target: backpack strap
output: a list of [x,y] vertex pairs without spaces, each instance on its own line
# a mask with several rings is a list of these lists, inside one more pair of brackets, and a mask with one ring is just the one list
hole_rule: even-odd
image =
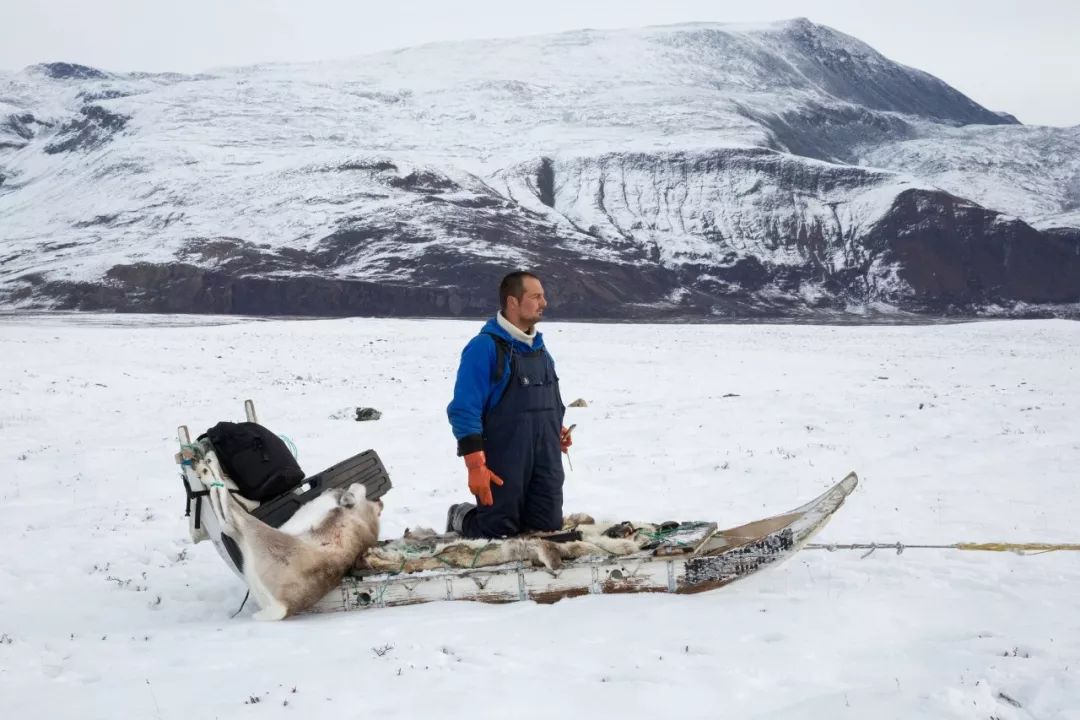
[[494,339],[496,350],[496,362],[492,374],[492,382],[497,385],[502,379],[507,356],[512,352],[510,344],[507,340],[492,333],[486,332],[482,332]]
[[202,497],[209,496],[209,490],[193,491],[187,477],[182,475],[181,478],[185,489],[186,499],[186,506],[185,517],[191,517],[192,502],[194,501],[195,511],[194,527],[196,530],[201,529],[201,501]]

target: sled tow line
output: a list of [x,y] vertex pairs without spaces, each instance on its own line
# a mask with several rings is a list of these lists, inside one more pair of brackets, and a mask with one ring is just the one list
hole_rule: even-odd
[[894,549],[898,555],[909,549],[947,549],[975,551],[1012,552],[1022,555],[1035,555],[1057,551],[1080,551],[1080,544],[1056,543],[1007,543],[1003,542],[983,543],[923,544],[908,544],[897,542],[895,543],[852,543],[848,544],[826,543],[806,544],[803,549],[835,551],[840,550],[868,550],[860,557],[865,558],[878,549]]

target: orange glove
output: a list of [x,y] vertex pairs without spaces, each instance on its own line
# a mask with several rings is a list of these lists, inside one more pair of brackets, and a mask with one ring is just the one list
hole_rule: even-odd
[[573,444],[571,435],[573,428],[577,425],[573,425],[569,428],[565,427],[561,427],[560,440],[561,451],[568,454],[568,450]]
[[503,480],[493,473],[486,465],[486,459],[484,451],[480,450],[464,455],[465,463],[468,469],[468,485],[471,492],[477,497],[480,504],[488,506],[493,505],[493,500],[491,488],[492,483],[499,486],[504,485]]

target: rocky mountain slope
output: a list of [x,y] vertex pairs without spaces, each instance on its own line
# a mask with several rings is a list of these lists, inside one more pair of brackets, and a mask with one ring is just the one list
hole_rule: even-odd
[[800,19],[764,25],[693,24],[622,31],[584,31],[523,39],[442,43],[332,62],[223,69],[198,75],[112,73],[73,64],[45,64],[0,76],[0,304],[6,307],[319,315],[478,315],[492,311],[496,279],[510,269],[527,266],[543,276],[559,317],[653,318],[925,313],[935,314],[1070,313],[1080,298],[1080,128],[1029,127],[978,104],[926,73],[891,62],[861,41]]

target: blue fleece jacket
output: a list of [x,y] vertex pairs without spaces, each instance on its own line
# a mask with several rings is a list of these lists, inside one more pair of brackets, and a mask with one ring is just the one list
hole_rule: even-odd
[[[497,356],[496,341],[485,333],[493,334],[510,342],[512,353],[528,353],[544,347],[542,333],[537,331],[531,347],[510,335],[493,316],[483,327],[480,333],[469,342],[462,352],[452,399],[447,408],[447,413],[455,438],[460,441],[464,438],[471,438],[470,447],[482,448],[483,415],[498,402],[509,383],[511,355],[507,354],[501,378],[498,383],[494,383],[495,367]],[[459,455],[462,446],[459,442]]]

